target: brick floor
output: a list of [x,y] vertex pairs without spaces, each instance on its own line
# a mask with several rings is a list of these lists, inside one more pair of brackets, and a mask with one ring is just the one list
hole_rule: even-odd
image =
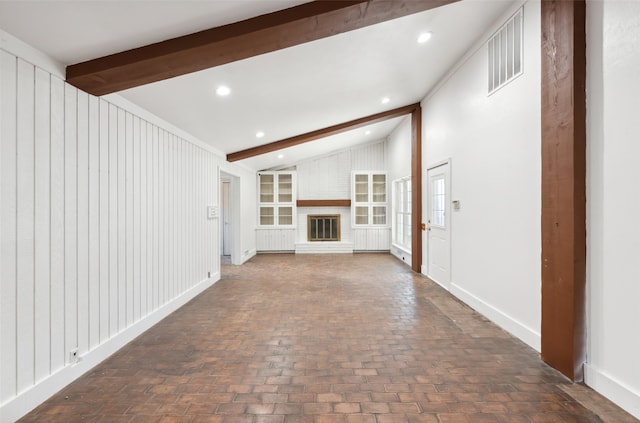
[[411,272],[408,267],[386,254],[326,255],[273,255],[259,255],[241,267],[224,265],[222,280],[24,417],[23,422],[192,422],[241,423],[447,423],[638,422],[602,397],[583,385],[574,385],[540,361],[537,353],[459,302],[429,280]]

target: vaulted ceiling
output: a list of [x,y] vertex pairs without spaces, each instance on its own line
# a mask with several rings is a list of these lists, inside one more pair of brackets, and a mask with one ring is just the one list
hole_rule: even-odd
[[[462,0],[433,9],[223,64],[195,72],[126,89],[116,93],[227,154],[311,132],[418,102],[426,96],[469,49],[488,38],[487,28],[501,16],[513,1],[507,0]],[[244,0],[86,1],[4,1],[0,2],[0,28],[42,51],[66,66],[301,5],[304,1],[282,0],[248,1]],[[403,117],[396,118],[275,152],[239,161],[256,170],[286,165],[331,151],[382,139],[390,134]],[[421,44],[415,40],[424,32],[432,32],[431,40]],[[221,85],[231,89],[227,96],[217,96],[216,91]]]

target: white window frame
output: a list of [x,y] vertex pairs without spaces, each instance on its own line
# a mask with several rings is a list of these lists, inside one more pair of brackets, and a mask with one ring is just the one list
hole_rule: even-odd
[[[392,186],[393,191],[392,196],[392,244],[410,253],[412,245],[412,227],[411,223],[407,224],[407,221],[411,222],[412,216],[411,204],[412,186],[411,177],[407,176],[393,181]],[[398,232],[399,221],[402,221],[402,230],[400,234]]]

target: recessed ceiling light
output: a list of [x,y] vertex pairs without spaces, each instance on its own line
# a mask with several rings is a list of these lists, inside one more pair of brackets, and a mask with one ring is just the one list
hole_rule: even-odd
[[259,138],[261,138],[265,136],[265,133],[261,131],[259,131],[256,133],[256,137]]
[[390,102],[390,98],[389,97],[385,97],[381,99],[381,103],[384,104],[386,104]]
[[367,130],[366,132],[365,130],[365,135],[370,135],[371,134],[371,130]]
[[219,86],[216,90],[217,95],[220,96],[225,96],[229,95],[231,91],[229,87],[225,86]]
[[279,159],[285,158],[284,157],[284,155],[282,154],[280,154],[276,157]]
[[416,41],[419,43],[424,43],[428,41],[432,36],[432,33],[430,32],[425,32],[421,34],[420,34]]

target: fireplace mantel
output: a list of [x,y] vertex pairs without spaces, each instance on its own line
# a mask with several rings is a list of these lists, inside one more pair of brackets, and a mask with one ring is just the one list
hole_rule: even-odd
[[330,199],[328,200],[297,200],[296,204],[298,208],[299,207],[351,207],[351,199]]

